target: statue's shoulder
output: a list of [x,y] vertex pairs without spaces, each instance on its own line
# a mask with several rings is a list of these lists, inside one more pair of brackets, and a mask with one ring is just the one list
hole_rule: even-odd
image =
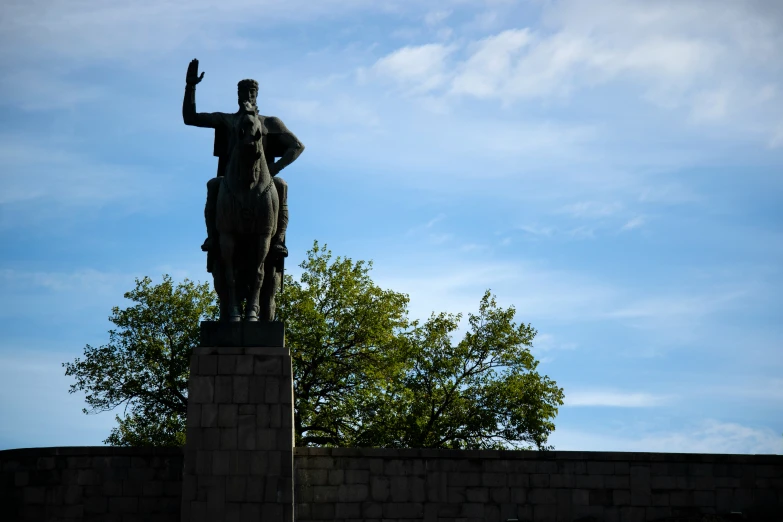
[[267,129],[269,133],[273,134],[278,133],[284,133],[289,132],[287,128],[279,118],[274,116],[264,116],[264,125]]

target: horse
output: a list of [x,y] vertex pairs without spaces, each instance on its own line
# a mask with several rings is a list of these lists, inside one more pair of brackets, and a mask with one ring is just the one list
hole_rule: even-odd
[[280,204],[277,192],[265,158],[263,144],[266,131],[261,119],[252,109],[247,108],[237,116],[234,127],[230,158],[218,192],[216,214],[216,228],[218,233],[219,249],[214,272],[215,289],[219,296],[221,321],[240,322],[244,314],[244,321],[273,321],[275,313],[274,297],[277,277],[275,263],[269,255],[271,241],[277,231],[278,212]]

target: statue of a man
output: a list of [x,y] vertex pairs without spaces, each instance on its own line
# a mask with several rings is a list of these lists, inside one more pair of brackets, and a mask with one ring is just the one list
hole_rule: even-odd
[[[258,112],[256,101],[258,90],[258,84],[255,80],[247,79],[238,82],[238,102],[240,107],[238,113],[196,113],[195,87],[204,78],[204,72],[198,75],[198,60],[194,59],[190,63],[187,71],[185,94],[183,104],[183,120],[186,125],[211,128],[215,128],[215,140],[214,155],[219,158],[217,176],[207,182],[207,200],[205,208],[205,217],[207,232],[207,238],[201,248],[209,253],[218,247],[215,240],[217,236],[215,217],[220,178],[224,173],[229,160],[228,156],[233,147],[234,134],[232,130],[242,115],[249,111]],[[279,118],[259,115],[260,120],[267,130],[263,146],[270,174],[274,177],[274,185],[278,193],[280,204],[277,229],[271,248],[270,254],[282,259],[288,255],[285,243],[285,235],[289,218],[287,202],[287,183],[277,175],[281,170],[296,160],[304,149],[304,145],[285,126]]]

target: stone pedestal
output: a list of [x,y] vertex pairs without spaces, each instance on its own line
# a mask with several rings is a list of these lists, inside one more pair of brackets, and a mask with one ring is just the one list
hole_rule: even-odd
[[194,349],[191,361],[182,502],[182,522],[260,522],[293,521],[293,385],[290,353],[284,346],[282,323],[237,323],[225,325],[202,323],[202,346]]

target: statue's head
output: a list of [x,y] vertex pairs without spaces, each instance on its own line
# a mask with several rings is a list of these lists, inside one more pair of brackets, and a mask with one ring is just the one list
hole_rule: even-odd
[[258,92],[258,82],[251,79],[245,79],[238,82],[238,102],[241,108],[247,101],[255,107],[256,105],[256,100]]

